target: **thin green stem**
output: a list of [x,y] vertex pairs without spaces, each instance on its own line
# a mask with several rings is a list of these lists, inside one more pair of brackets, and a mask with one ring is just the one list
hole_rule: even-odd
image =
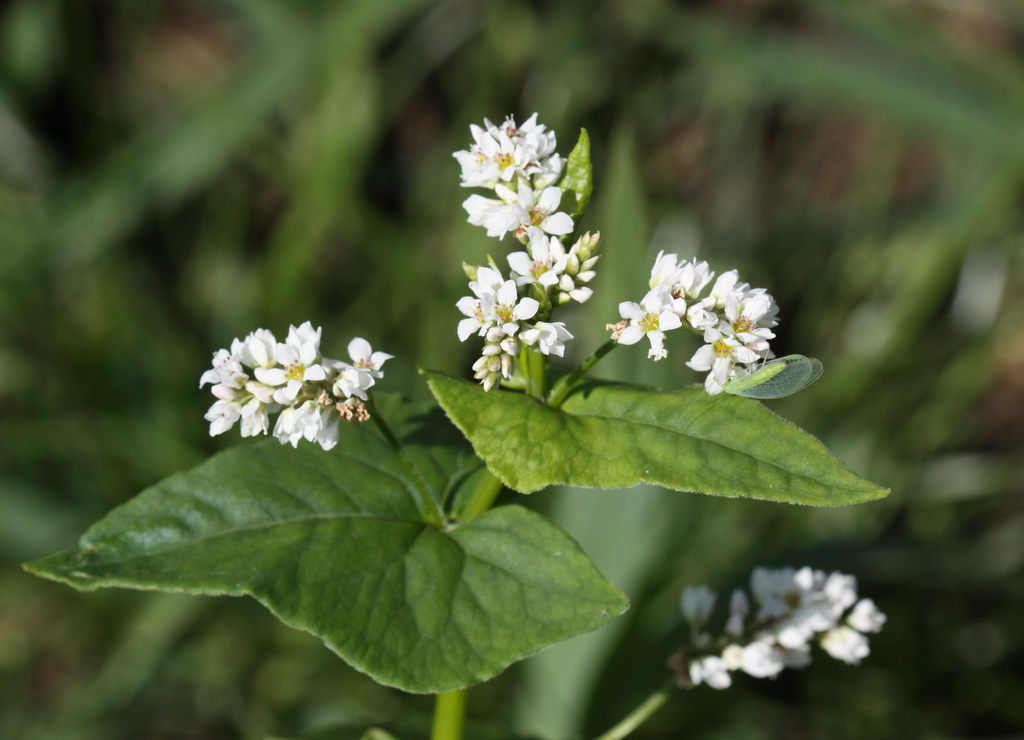
[[489,469],[485,469],[481,478],[476,488],[459,514],[459,520],[464,523],[470,522],[490,509],[503,487],[501,482]]
[[621,740],[629,735],[666,703],[674,686],[674,679],[670,679],[666,684],[652,694],[620,722],[600,736],[597,740]]
[[610,339],[600,347],[572,373],[558,381],[553,389],[548,403],[551,407],[556,409],[560,407],[572,392],[582,381],[591,368],[619,345],[615,339]]
[[464,722],[466,705],[466,689],[462,689],[438,694],[436,700],[434,719],[431,740],[461,740]]
[[371,394],[365,402],[370,416],[388,443],[400,458],[407,472],[414,482],[414,494],[417,506],[422,516],[426,522],[440,528],[445,525],[445,517],[441,505],[426,486],[419,472],[408,455],[401,443],[375,405]]

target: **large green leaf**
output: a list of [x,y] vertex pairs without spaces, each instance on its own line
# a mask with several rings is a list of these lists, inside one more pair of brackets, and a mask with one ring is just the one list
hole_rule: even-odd
[[889,491],[856,476],[814,437],[776,415],[754,400],[725,395],[709,396],[699,385],[667,392],[629,385],[593,384],[579,389],[556,410],[524,394],[500,390],[487,393],[478,385],[438,373],[426,371],[431,390],[454,423],[466,434],[477,452],[506,485],[526,493],[554,484],[610,488],[633,486],[643,481],[688,491],[818,505],[850,504],[884,497]]
[[[288,625],[315,633],[344,659],[382,683],[417,692],[442,692],[479,682],[548,645],[594,629],[624,611],[627,602],[566,533],[540,515],[515,505],[494,509],[468,523],[439,529],[423,522],[416,504],[417,484],[406,465],[371,424],[343,424],[341,443],[331,453],[307,443],[294,450],[275,441],[233,448],[184,473],[173,475],[110,513],[82,536],[79,552],[58,554],[26,566],[31,572],[86,590],[110,585],[205,594],[252,595]],[[388,416],[400,431],[422,486],[437,498],[458,498],[458,487],[481,465],[437,408],[430,416],[411,404],[387,404]]]

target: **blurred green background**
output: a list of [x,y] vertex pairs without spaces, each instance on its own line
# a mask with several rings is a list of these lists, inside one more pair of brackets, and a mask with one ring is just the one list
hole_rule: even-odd
[[[260,325],[280,333],[306,319],[324,326],[324,354],[338,356],[357,333],[394,355],[385,386],[425,396],[417,365],[465,374],[477,348],[457,343],[455,302],[466,290],[460,263],[508,250],[465,222],[454,152],[469,143],[468,123],[538,112],[568,154],[581,125],[593,136],[597,185],[587,225],[606,237],[593,300],[566,316],[581,356],[595,348],[619,301],[640,299],[653,255],[661,248],[700,258],[772,291],[783,309],[776,352],[819,356],[827,371],[814,387],[769,406],[818,435],[859,473],[894,490],[885,501],[832,511],[654,490],[546,491],[526,500],[564,524],[633,600],[631,612],[601,632],[554,647],[470,693],[470,716],[480,737],[592,738],[620,718],[668,675],[663,662],[682,640],[677,599],[684,584],[739,585],[754,565],[804,565],[853,573],[890,618],[863,665],[851,668],[819,653],[811,668],[770,681],[741,678],[731,690],[682,692],[636,736],[671,739],[1020,738],[1024,733],[1024,302],[1021,265],[1024,234],[1024,4],[1013,0],[693,0],[219,0],[12,0],[0,9],[0,737],[13,740],[183,739],[345,737],[344,726],[401,719],[414,730],[430,720],[431,701],[375,686],[306,635],[284,628],[253,601],[111,591],[83,594],[23,574],[19,563],[72,547],[87,525],[146,486],[238,440],[236,431],[211,440],[201,414],[213,399],[196,384],[213,351]],[[698,380],[683,364],[694,348],[680,338],[657,367],[639,349],[619,351],[600,367],[601,375],[673,387]]]

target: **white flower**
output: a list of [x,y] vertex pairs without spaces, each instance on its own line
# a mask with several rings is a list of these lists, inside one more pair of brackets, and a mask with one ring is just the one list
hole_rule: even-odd
[[366,370],[374,378],[379,379],[383,377],[382,365],[394,356],[383,352],[373,352],[371,346],[367,340],[357,337],[350,341],[347,349],[354,367]]
[[860,660],[868,656],[870,652],[867,638],[859,632],[846,626],[841,626],[825,633],[820,642],[821,646],[833,657],[851,664],[858,664]]
[[716,689],[730,688],[732,682],[726,663],[720,656],[707,656],[702,658],[691,660],[689,667],[690,679],[695,686],[703,682]]
[[461,204],[468,213],[468,222],[473,225],[485,226],[488,236],[503,239],[507,232],[516,230],[521,226],[529,222],[530,215],[519,203],[519,196],[506,186],[500,184],[495,188],[500,200],[488,198],[478,195],[472,195]]
[[667,352],[663,347],[664,332],[678,328],[682,325],[681,321],[671,310],[659,291],[650,291],[639,305],[632,302],[623,302],[619,304],[620,317],[629,320],[629,325],[622,331],[618,339],[619,344],[631,345],[639,342],[645,334],[652,344],[648,356],[658,360],[667,356]]
[[213,392],[220,398],[225,398],[228,394],[223,393],[227,389],[239,389],[243,387],[248,378],[243,369],[241,364],[243,357],[243,345],[238,339],[234,339],[230,351],[226,349],[220,349],[214,355],[212,361],[212,368],[203,373],[200,380],[200,388],[209,383],[214,385]]
[[699,262],[695,260],[691,262],[686,262],[681,265],[673,287],[673,294],[674,298],[697,299],[714,276],[707,262],[703,261]]
[[693,627],[697,628],[706,622],[714,607],[717,598],[715,593],[705,585],[695,587],[686,587],[682,594],[680,604],[681,610],[685,618]]
[[861,599],[854,607],[847,619],[847,622],[851,627],[860,632],[879,632],[886,621],[886,615],[879,611],[872,599]]
[[355,396],[364,401],[368,400],[366,391],[375,384],[375,378],[372,372],[367,369],[353,366],[340,361],[333,361],[333,367],[338,373],[332,386],[334,396],[348,398]]
[[730,671],[742,669],[744,656],[744,648],[738,644],[732,643],[727,646],[723,651],[721,656],[727,667]]
[[711,371],[706,386],[713,380],[715,385],[707,389],[710,394],[721,392],[721,386],[728,381],[730,372],[736,363],[748,364],[757,361],[758,355],[734,338],[727,336],[721,331],[722,325],[720,327],[706,329],[704,335],[705,345],[699,348],[686,364],[690,368],[700,372]]
[[265,403],[261,402],[259,398],[253,397],[241,407],[241,437],[249,437],[267,433],[269,426],[269,417],[267,413],[267,407]]
[[241,411],[237,403],[224,400],[219,400],[213,404],[205,415],[205,419],[210,422],[210,436],[215,436],[228,431],[241,416]]
[[527,146],[539,160],[553,154],[556,146],[556,137],[554,131],[546,132],[546,126],[537,122],[537,115],[536,111],[525,121],[517,126],[513,116],[508,116],[500,126],[495,127],[485,118],[485,123],[488,129],[496,129],[504,132],[513,143]]
[[490,125],[486,131],[474,125],[470,127],[474,137],[474,143],[468,151],[463,150],[453,154],[462,167],[463,187],[477,187],[492,188],[500,182],[511,182],[518,172],[528,177],[528,172],[536,163],[536,153],[525,143],[515,144],[506,133]]
[[568,214],[557,211],[562,195],[562,189],[553,186],[542,189],[538,198],[534,190],[521,183],[518,190],[518,204],[526,212],[528,219],[524,221],[523,225],[537,227],[550,234],[557,235],[571,234],[574,226],[572,218]]
[[537,322],[533,328],[525,330],[519,335],[523,343],[531,346],[539,342],[539,350],[544,354],[562,357],[564,352],[564,342],[574,337],[566,330],[563,322]]
[[251,367],[272,367],[277,364],[275,355],[276,351],[277,341],[273,333],[265,329],[258,329],[248,335],[242,344],[241,353],[241,359],[243,363]]
[[750,285],[738,282],[738,274],[736,270],[732,270],[721,274],[716,281],[711,291],[706,307],[707,309],[724,308],[730,297],[742,298],[742,294]]
[[758,292],[748,291],[739,296],[731,293],[727,298],[724,310],[732,334],[742,343],[761,357],[770,355],[769,342],[776,335],[767,327],[777,325],[777,308],[773,297],[757,288]]
[[564,247],[557,237],[549,237],[538,227],[529,227],[528,234],[530,239],[529,252],[516,252],[508,255],[507,259],[512,272],[511,276],[519,286],[530,284],[536,282],[545,287],[550,287],[559,283],[560,277],[565,270],[569,259]]
[[299,329],[291,325],[286,343],[278,343],[276,350],[277,361],[284,367],[258,367],[255,371],[257,379],[268,386],[280,387],[274,394],[274,401],[286,405],[291,404],[296,398],[304,383],[320,381],[326,379],[326,373],[323,367],[316,363],[319,358],[320,329],[313,330],[310,322],[305,322]]
[[658,254],[651,272],[651,276],[649,282],[649,288],[654,289],[665,287],[670,290],[674,286],[678,279],[680,272],[677,254],[671,253],[666,255],[663,250]]
[[534,317],[539,307],[539,303],[534,299],[527,297],[519,299],[516,285],[513,280],[506,280],[495,295],[495,300],[490,318],[494,325],[500,327],[506,335],[513,336],[519,329],[519,322]]
[[299,441],[304,438],[310,441],[315,440],[321,429],[321,417],[320,410],[314,401],[306,401],[298,406],[286,408],[280,413],[274,430],[274,434],[282,444],[289,443],[296,448]]
[[762,641],[755,641],[743,648],[742,670],[748,674],[757,678],[775,677],[785,666],[780,653],[771,645]]
[[316,435],[315,440],[325,450],[329,450],[338,444],[339,436],[340,415],[333,408],[320,408],[320,421],[319,428]]

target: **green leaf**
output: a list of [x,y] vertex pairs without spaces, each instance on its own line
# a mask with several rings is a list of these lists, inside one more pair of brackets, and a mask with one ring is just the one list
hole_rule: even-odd
[[589,135],[586,129],[581,129],[579,138],[575,146],[568,156],[565,174],[559,184],[560,189],[575,194],[575,205],[570,215],[577,221],[585,212],[590,200],[593,188],[593,176],[590,155],[590,142]]
[[[625,610],[627,602],[566,533],[538,514],[516,506],[494,509],[466,524],[439,529],[422,522],[415,501],[416,484],[405,465],[372,424],[342,424],[340,444],[329,453],[304,442],[296,450],[272,440],[227,450],[186,473],[175,474],[113,511],[82,536],[79,552],[58,554],[25,566],[30,572],[86,590],[108,586],[255,597],[288,625],[314,633],[343,658],[381,683],[416,692],[444,692],[490,678],[510,664],[553,643],[595,629]],[[404,442],[422,485],[436,498],[460,499],[461,484],[481,466],[438,408],[426,415],[419,405],[388,403],[379,406]]]
[[884,497],[889,491],[860,478],[833,456],[817,439],[752,400],[728,395],[708,396],[700,386],[665,392],[630,385],[590,384],[578,390],[557,410],[523,394],[499,390],[485,393],[479,385],[434,372],[424,371],[434,396],[492,470],[508,486],[526,493],[554,484],[609,488],[626,487],[645,482],[680,490],[815,505],[851,504]]

